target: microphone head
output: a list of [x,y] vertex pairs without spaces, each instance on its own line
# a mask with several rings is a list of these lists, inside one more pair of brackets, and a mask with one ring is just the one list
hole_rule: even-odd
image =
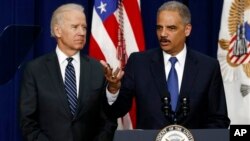
[[166,97],[163,98],[164,103],[164,107],[163,107],[165,115],[168,117],[170,116],[172,112],[171,109],[170,98]]
[[188,98],[187,97],[183,97],[182,100],[183,105],[184,104],[188,104],[189,102]]
[[166,97],[164,97],[164,102],[165,104],[169,104],[170,102],[170,98]]
[[182,106],[189,106],[189,99],[187,97],[183,97],[182,99],[181,97],[181,102]]
[[189,99],[187,97],[183,97],[181,100],[181,106],[182,104],[181,108],[182,106],[182,111],[185,118],[187,116],[190,109],[188,108],[190,108],[189,105]]

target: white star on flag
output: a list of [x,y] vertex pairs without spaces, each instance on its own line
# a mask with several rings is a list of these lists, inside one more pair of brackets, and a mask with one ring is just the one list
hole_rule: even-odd
[[96,7],[99,9],[100,9],[100,13],[103,14],[101,13],[106,12],[106,9],[107,3],[103,3],[101,0],[100,6]]

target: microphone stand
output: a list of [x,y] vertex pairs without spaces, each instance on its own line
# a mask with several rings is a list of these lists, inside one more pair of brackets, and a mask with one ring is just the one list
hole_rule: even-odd
[[[169,121],[173,124],[177,124],[182,122],[180,121],[182,121],[186,118],[187,118],[190,108],[189,110],[189,102],[188,98],[184,97],[181,100],[181,110],[178,112],[173,111],[171,107],[170,100],[170,98],[166,97],[164,99],[164,109],[165,115]],[[180,118],[178,118],[176,117],[180,116]]]
[[183,117],[179,120],[182,121],[186,118],[187,118],[188,115],[190,110],[189,105],[189,99],[185,97],[184,96],[181,100],[181,112],[182,110],[181,115],[182,113],[181,117]]
[[170,102],[170,98],[166,97],[164,99],[164,109],[165,115],[167,118],[167,119],[171,121],[172,124],[173,122],[172,113],[173,113]]

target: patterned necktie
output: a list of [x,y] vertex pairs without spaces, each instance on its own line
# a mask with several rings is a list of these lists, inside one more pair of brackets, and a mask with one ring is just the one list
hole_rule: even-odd
[[73,58],[69,57],[68,59],[67,57],[68,65],[66,66],[65,75],[65,89],[67,94],[69,105],[69,106],[71,110],[72,115],[76,115],[75,114],[77,107],[77,95],[76,82],[75,71],[74,67],[72,63]]
[[168,60],[171,62],[171,67],[168,77],[167,85],[168,83],[168,89],[170,93],[171,97],[171,102],[172,110],[175,111],[176,109],[179,93],[178,90],[178,78],[177,73],[175,67],[175,63],[178,61],[176,57],[172,57]]

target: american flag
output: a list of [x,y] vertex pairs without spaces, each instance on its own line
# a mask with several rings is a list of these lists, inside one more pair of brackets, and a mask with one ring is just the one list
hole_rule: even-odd
[[[95,0],[93,11],[90,40],[89,51],[90,56],[92,56],[100,60],[104,60],[110,64],[114,68],[119,67],[124,68],[128,57],[133,52],[143,51],[145,47],[144,42],[144,36],[142,23],[140,11],[140,0]],[[118,120],[120,124],[119,125],[118,129],[132,129],[135,125],[135,105],[133,105],[131,111],[124,117]]]

